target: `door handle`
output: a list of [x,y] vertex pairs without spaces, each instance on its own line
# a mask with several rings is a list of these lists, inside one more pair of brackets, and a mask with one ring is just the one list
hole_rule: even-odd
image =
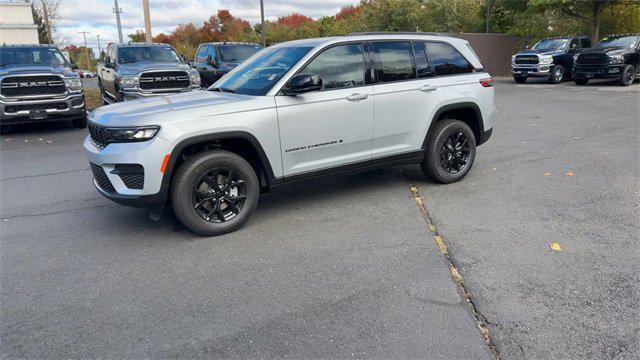
[[437,88],[437,86],[431,85],[424,85],[420,87],[419,86],[419,90],[424,92],[428,92],[435,91]]
[[356,93],[347,97],[346,99],[350,101],[359,101],[367,99],[369,95],[368,93]]

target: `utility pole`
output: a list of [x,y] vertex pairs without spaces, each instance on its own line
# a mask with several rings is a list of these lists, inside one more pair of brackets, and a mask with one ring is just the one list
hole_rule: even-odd
[[486,0],[487,11],[486,14],[486,25],[485,32],[487,33],[491,33],[491,24],[493,8],[492,7],[492,0]]
[[149,43],[153,42],[152,37],[151,28],[150,15],[149,4],[149,0],[142,0],[143,3],[144,15],[145,28],[146,42]]
[[85,50],[86,59],[87,63],[87,70],[90,70],[90,60],[89,53],[86,40],[86,34],[90,33],[86,31],[81,31],[78,33],[81,33],[83,35]]
[[118,0],[114,0],[114,6],[113,10],[116,15],[117,30],[118,30],[119,43],[123,43],[123,39],[122,32],[120,17],[120,13],[122,13],[122,9],[120,8],[118,4]]
[[48,44],[52,44],[52,37],[50,25],[48,17],[48,12],[45,0],[42,0],[43,12],[46,29],[47,32]]
[[97,39],[98,53],[98,57],[99,57],[101,53],[100,36],[99,34],[96,35]]
[[261,20],[261,34],[262,46],[265,47],[266,47],[266,30],[264,16],[264,7],[263,0],[260,0]]

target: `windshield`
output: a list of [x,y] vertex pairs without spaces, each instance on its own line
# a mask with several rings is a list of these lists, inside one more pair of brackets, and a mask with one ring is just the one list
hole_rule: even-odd
[[569,43],[570,39],[544,39],[542,40],[541,40],[533,46],[533,49],[540,50],[551,50],[562,49]]
[[69,65],[66,59],[57,48],[49,47],[16,47],[2,46],[0,49],[0,66],[17,65],[30,65],[53,66],[69,66]]
[[311,47],[277,47],[273,48],[266,48],[255,54],[241,65],[218,81],[210,90],[231,92],[249,95],[264,95],[303,57],[313,48]]
[[241,62],[245,60],[261,49],[261,47],[257,45],[219,45],[218,49],[220,56],[220,60],[224,62]]
[[169,46],[150,46],[146,47],[140,46],[134,47],[120,47],[118,50],[118,62],[122,64],[127,63],[132,63],[146,61],[171,62],[182,62],[181,58],[173,48]]
[[602,39],[598,42],[596,46],[597,48],[610,47],[617,47],[634,48],[639,38],[638,36],[627,36],[625,37],[618,37],[612,38],[606,37]]

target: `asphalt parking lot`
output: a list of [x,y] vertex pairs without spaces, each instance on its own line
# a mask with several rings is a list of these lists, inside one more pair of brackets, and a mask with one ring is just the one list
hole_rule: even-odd
[[[213,358],[491,358],[495,351],[506,359],[571,358],[640,358],[640,245],[640,161],[640,84],[624,88],[600,82],[581,88],[569,82],[557,86],[538,83],[516,85],[507,79],[496,83],[496,114],[493,138],[479,149],[474,168],[463,182],[445,186],[430,183],[412,166],[301,183],[261,197],[257,212],[241,231],[215,238],[200,238],[182,228],[169,211],[160,222],[151,221],[145,211],[118,206],[100,196],[93,188],[91,174],[80,145],[87,132],[61,123],[18,128],[0,137],[0,268],[1,290],[0,346],[4,358]],[[486,342],[478,323],[487,323],[491,344]],[[561,251],[550,248],[555,242]]]

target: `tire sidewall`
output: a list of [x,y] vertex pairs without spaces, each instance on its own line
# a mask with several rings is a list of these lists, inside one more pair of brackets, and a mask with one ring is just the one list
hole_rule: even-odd
[[[556,84],[557,84],[561,83],[564,79],[564,68],[560,65],[554,65],[551,69],[550,79],[549,79],[551,83]],[[561,71],[561,76],[559,80],[556,79],[555,75],[558,70],[559,68]]]
[[627,72],[631,72],[633,75],[633,73],[635,70],[633,66],[631,65],[625,65],[622,72],[622,76],[620,80],[620,85],[625,86],[629,86],[634,83],[635,77],[636,76],[632,76],[631,78],[631,81],[628,83],[626,82]]
[[[260,186],[256,175],[251,165],[238,155],[227,151],[217,150],[198,154],[181,165],[177,172],[171,187],[171,199],[175,214],[186,227],[199,234],[207,236],[219,235],[233,231],[242,226],[249,218],[257,206]],[[203,175],[210,170],[217,167],[228,167],[239,173],[245,182],[247,198],[240,212],[232,219],[223,223],[212,223],[202,218],[195,210],[192,202],[193,190]]]
[[[458,120],[450,119],[448,120],[443,120],[443,127],[435,129],[439,131],[434,133],[428,144],[426,156],[425,160],[430,173],[434,176],[436,181],[443,183],[452,183],[463,179],[468,173],[472,167],[476,153],[476,143],[474,134],[470,127],[466,124]],[[469,143],[469,159],[465,168],[460,172],[456,174],[451,174],[444,170],[440,161],[440,149],[449,136],[461,130],[467,138]]]

